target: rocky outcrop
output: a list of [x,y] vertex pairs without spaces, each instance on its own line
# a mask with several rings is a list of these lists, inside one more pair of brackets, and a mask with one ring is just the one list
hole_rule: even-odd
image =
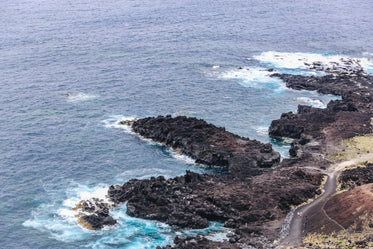
[[76,205],[73,209],[79,212],[78,216],[78,220],[81,225],[86,228],[92,230],[97,230],[101,229],[105,226],[111,226],[116,224],[117,222],[113,217],[109,215],[109,209],[113,208],[113,206],[107,202],[101,199],[95,198],[87,200],[83,200]]
[[127,213],[131,216],[148,219],[155,219],[177,227],[198,228],[206,228],[209,221],[217,221],[224,222],[226,227],[234,228],[239,230],[250,227],[252,233],[260,234],[268,232],[263,224],[283,218],[293,205],[298,205],[315,195],[322,178],[320,174],[297,169],[290,168],[275,171],[271,171],[244,180],[233,178],[229,175],[201,174],[190,172],[185,175],[166,180],[164,177],[160,177],[141,180],[131,180],[121,186],[111,186],[108,192],[110,199],[116,203],[127,202]]
[[341,187],[341,190],[350,190],[356,187],[366,184],[373,183],[373,163],[366,162],[362,165],[355,168],[349,169],[346,170],[341,173],[338,179],[338,181]]
[[332,145],[338,144],[341,140],[360,135],[371,133],[372,129],[371,120],[373,116],[373,77],[367,75],[359,74],[355,76],[342,75],[338,76],[334,75],[327,75],[322,77],[306,76],[301,76],[285,74],[273,74],[272,77],[278,77],[285,81],[288,87],[298,90],[316,90],[321,93],[342,95],[342,99],[331,101],[325,109],[315,108],[308,106],[300,105],[296,113],[291,112],[282,114],[280,119],[272,121],[271,125],[269,129],[269,134],[274,137],[289,137],[295,139],[291,146],[290,155],[294,157],[303,158],[318,155],[324,155],[331,152],[330,150],[336,147]]
[[185,238],[181,238],[177,237],[174,240],[174,244],[173,246],[169,245],[166,246],[161,248],[162,247],[157,247],[157,249],[214,249],[218,248],[223,249],[241,249],[244,247],[226,242],[218,242],[209,240],[202,236],[197,236],[195,237],[189,236]]
[[197,163],[213,166],[227,167],[230,174],[238,176],[254,175],[260,173],[260,168],[268,168],[280,162],[280,154],[272,149],[271,144],[263,144],[257,141],[242,137],[227,131],[223,128],[212,125],[203,120],[183,116],[179,116],[174,118],[169,115],[165,117],[162,116],[139,119],[132,124],[132,130],[142,136],[164,144],[183,154],[195,159]]
[[80,222],[83,226],[91,230],[99,230],[103,228],[105,226],[111,226],[117,224],[117,222],[113,217],[109,215],[109,211],[107,210],[105,211],[99,211],[93,214],[85,215],[82,216]]
[[161,176],[142,180],[133,179],[122,185],[109,186],[108,197],[114,204],[110,206],[101,200],[90,200],[81,202],[75,209],[81,211],[80,223],[88,229],[100,229],[106,225],[113,225],[117,222],[110,216],[108,210],[118,204],[127,202],[127,214],[134,217],[161,221],[170,225],[185,228],[207,228],[210,220],[223,222],[225,227],[233,228],[236,234],[230,238],[231,242],[243,243],[255,241],[260,241],[254,236],[266,235],[275,238],[281,226],[281,222],[276,221],[282,220],[293,206],[300,204],[319,193],[318,187],[322,179],[322,174],[295,168],[285,168],[277,170],[269,170],[260,175],[246,178],[236,178],[229,175],[199,174],[188,171],[184,176],[167,179]]
[[361,100],[365,98],[371,99],[373,97],[369,93],[371,92],[373,85],[373,76],[364,74],[355,74],[354,76],[343,74],[342,75],[328,74],[324,76],[306,76],[287,74],[283,74],[275,73],[270,76],[279,78],[285,82],[287,87],[296,90],[303,90],[316,91],[322,94],[330,94],[342,96],[349,93],[359,92],[360,98]]

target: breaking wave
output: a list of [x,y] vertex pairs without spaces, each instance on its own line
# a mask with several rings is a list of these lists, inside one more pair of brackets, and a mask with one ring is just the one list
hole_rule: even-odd
[[48,234],[54,239],[68,243],[80,242],[85,244],[89,248],[155,248],[158,246],[164,246],[168,244],[172,244],[175,236],[195,236],[200,234],[208,236],[212,239],[221,240],[229,230],[224,228],[222,223],[215,222],[211,222],[209,227],[205,229],[176,229],[166,224],[159,222],[131,217],[126,214],[126,205],[122,204],[109,212],[119,223],[112,227],[107,227],[102,230],[96,231],[88,230],[82,227],[78,224],[76,216],[78,211],[71,209],[82,200],[92,199],[93,197],[110,201],[105,197],[109,186],[102,184],[92,187],[77,184],[77,185],[54,197],[46,203],[41,204],[38,208],[33,211],[31,217],[22,224],[26,227],[31,227]]
[[[303,74],[305,69],[309,74],[313,73],[317,75],[317,72],[326,73],[354,73],[358,72],[373,73],[373,62],[370,54],[364,54],[365,57],[357,58],[351,58],[347,56],[330,54],[316,53],[290,53],[282,52],[268,51],[252,57],[254,59],[276,69],[280,69],[282,73],[286,73]],[[287,69],[296,71],[283,71]]]

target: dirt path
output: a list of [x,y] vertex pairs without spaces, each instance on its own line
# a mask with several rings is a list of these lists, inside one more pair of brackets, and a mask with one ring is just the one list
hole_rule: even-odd
[[[282,248],[300,246],[302,243],[302,237],[304,232],[304,228],[308,221],[308,217],[312,216],[321,210],[322,210],[329,197],[336,193],[337,183],[337,179],[340,172],[347,167],[358,163],[365,160],[373,159],[373,153],[369,153],[371,154],[366,154],[359,157],[344,161],[333,165],[326,171],[323,171],[327,174],[328,178],[323,188],[324,192],[323,194],[309,204],[302,206],[298,208],[294,211],[294,215],[289,225],[289,232],[287,236],[281,241],[278,248]],[[304,214],[302,216],[298,215],[299,212]],[[328,217],[327,213],[325,217]],[[335,222],[334,220],[331,221]]]

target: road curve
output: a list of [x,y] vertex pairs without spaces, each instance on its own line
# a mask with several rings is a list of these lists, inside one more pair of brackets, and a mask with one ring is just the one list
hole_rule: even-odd
[[[304,234],[304,227],[307,222],[307,218],[310,217],[318,212],[322,209],[324,204],[328,201],[329,197],[336,193],[338,175],[347,167],[355,164],[362,161],[366,160],[373,159],[373,153],[368,154],[356,158],[340,162],[331,166],[328,170],[323,172],[327,174],[327,180],[323,188],[324,193],[316,199],[309,203],[296,209],[293,217],[289,224],[289,232],[287,236],[280,241],[278,248],[294,247],[302,245],[302,238]],[[296,215],[299,213],[303,213],[303,216]]]

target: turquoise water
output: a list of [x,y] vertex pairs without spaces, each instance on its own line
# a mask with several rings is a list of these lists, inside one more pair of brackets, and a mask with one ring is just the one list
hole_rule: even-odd
[[[370,1],[249,1],[97,1],[3,0],[0,4],[0,119],[0,185],[0,246],[4,248],[151,248],[170,243],[175,235],[220,232],[225,232],[221,224],[213,223],[209,229],[202,231],[179,230],[160,223],[132,218],[125,215],[125,205],[112,212],[120,221],[119,225],[102,231],[88,231],[78,226],[70,208],[81,198],[96,194],[101,195],[109,185],[122,183],[132,178],[145,178],[161,175],[172,177],[183,174],[187,170],[206,172],[212,171],[177,156],[166,148],[146,141],[115,126],[115,121],[127,117],[143,117],[169,114],[194,116],[215,124],[235,133],[265,142],[271,142],[286,157],[289,145],[271,140],[266,133],[271,120],[279,118],[282,112],[295,111],[298,104],[306,103],[323,108],[333,96],[321,96],[314,92],[288,90],[280,80],[269,78],[266,69],[273,68],[279,71],[307,75],[319,74],[292,63],[296,52],[309,59],[332,56],[361,58],[368,73],[373,70],[369,60],[373,52],[372,5]],[[276,60],[278,52],[284,52],[282,63]]]

